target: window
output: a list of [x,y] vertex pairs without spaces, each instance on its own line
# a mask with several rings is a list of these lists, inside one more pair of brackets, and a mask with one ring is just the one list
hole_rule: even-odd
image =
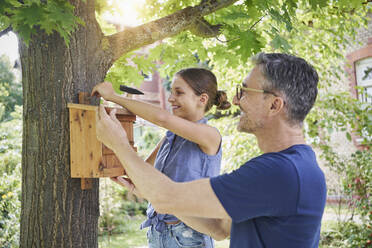
[[356,85],[360,87],[364,90],[358,90],[358,98],[363,102],[367,102],[372,103],[372,57],[368,57],[355,62],[356,80]]

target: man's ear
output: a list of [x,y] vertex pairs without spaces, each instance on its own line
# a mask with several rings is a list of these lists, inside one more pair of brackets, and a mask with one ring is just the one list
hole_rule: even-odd
[[280,97],[275,97],[273,101],[271,103],[270,110],[271,114],[275,115],[279,113],[284,107],[284,100]]
[[208,94],[204,93],[203,93],[199,96],[200,98],[200,103],[205,106],[206,105],[207,105],[209,98]]

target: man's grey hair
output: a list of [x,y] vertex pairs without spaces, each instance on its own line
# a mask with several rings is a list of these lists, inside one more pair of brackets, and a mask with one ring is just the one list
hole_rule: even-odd
[[269,91],[274,92],[283,97],[287,105],[285,105],[288,121],[293,124],[301,124],[313,106],[317,96],[318,75],[315,69],[303,59],[292,55],[277,53],[260,53],[252,59],[255,65],[258,65],[261,72],[266,80],[263,84],[263,89]]

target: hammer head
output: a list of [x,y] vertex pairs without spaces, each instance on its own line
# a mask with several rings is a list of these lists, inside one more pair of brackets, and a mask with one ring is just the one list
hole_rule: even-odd
[[126,85],[120,85],[119,89],[124,92],[131,94],[143,95],[144,93],[134,88],[125,86]]

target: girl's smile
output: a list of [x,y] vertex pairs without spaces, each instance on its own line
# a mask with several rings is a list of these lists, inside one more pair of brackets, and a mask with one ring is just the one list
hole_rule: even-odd
[[200,97],[195,94],[193,90],[186,82],[182,77],[177,75],[173,80],[171,90],[171,94],[168,99],[169,103],[170,102],[173,114],[179,117],[192,121],[196,121],[201,119],[204,115],[204,107],[200,103]]

